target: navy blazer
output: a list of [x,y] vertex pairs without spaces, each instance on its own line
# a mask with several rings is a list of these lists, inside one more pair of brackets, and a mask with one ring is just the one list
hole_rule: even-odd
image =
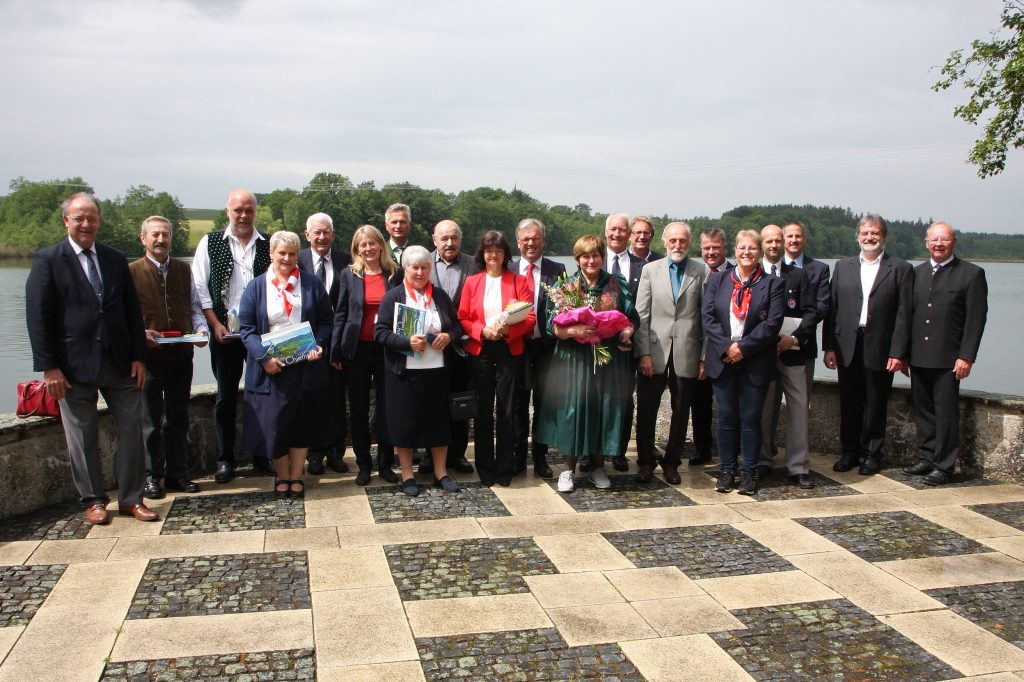
[[[357,351],[363,316],[363,309],[365,298],[364,280],[356,275],[350,268],[345,268],[335,282],[339,284],[338,298],[335,310],[330,356],[331,362],[341,362],[353,359]],[[398,268],[391,278],[385,280],[385,292],[402,284],[404,276],[402,269]]]
[[[630,265],[630,274],[629,281],[626,283],[629,291],[634,301],[636,300],[642,269],[648,262],[626,250]],[[610,273],[611,269],[607,262],[603,265],[602,269]],[[620,275],[624,281],[626,278]],[[607,252],[601,254],[605,256]]]
[[[393,332],[394,310],[395,303],[406,303],[406,290],[404,286],[399,286],[387,291],[378,310],[378,316],[375,328],[375,341],[383,345],[385,349],[385,366],[387,370],[399,375],[404,375],[407,357],[405,353],[411,351],[411,345],[405,337]],[[447,293],[439,286],[435,285],[433,289],[433,299],[441,320],[442,331],[449,334],[453,343],[457,342],[464,334],[458,319],[457,313]]]
[[[269,393],[272,379],[264,370],[262,364],[267,352],[260,343],[260,335],[269,332],[269,321],[267,313],[266,274],[261,274],[253,279],[245,288],[239,304],[240,335],[248,353],[245,369],[245,389],[258,393]],[[286,367],[284,371],[302,370],[303,374],[303,387],[308,390],[324,389],[329,385],[328,360],[329,343],[332,327],[333,313],[328,295],[318,278],[302,273],[298,279],[302,303],[301,320],[309,322],[318,345],[323,349],[324,353],[318,361],[305,361],[291,367]]]
[[117,250],[97,243],[93,245],[103,285],[102,305],[96,296],[69,240],[65,238],[61,242],[42,249],[35,254],[26,285],[26,318],[35,372],[59,368],[70,383],[94,384],[98,381],[103,349],[101,334],[117,372],[124,377],[130,375],[132,361],[145,361],[147,354],[144,325],[136,292],[126,258]]
[[[339,281],[341,273],[351,262],[351,258],[350,254],[332,246],[331,253],[331,260],[334,271],[334,277],[329,292],[329,296],[332,308],[336,309],[339,296]],[[297,266],[301,271],[312,273],[315,277],[315,269],[313,266],[313,253],[311,248],[307,248],[300,251],[297,258]]]
[[796,366],[805,364],[806,360],[816,357],[817,353],[816,333],[817,319],[816,293],[807,270],[783,263],[781,271],[784,284],[784,308],[786,317],[800,318],[801,322],[792,335],[798,339],[799,349],[790,349],[779,356],[780,361],[787,366]]
[[[738,342],[744,357],[742,362],[755,386],[769,384],[777,375],[776,346],[784,314],[784,281],[778,277],[764,276],[751,289],[751,300],[742,337]],[[702,321],[707,342],[704,365],[706,375],[713,379],[720,375],[724,367],[723,356],[732,343],[730,327],[731,305],[734,289],[731,277],[733,270],[725,270],[710,275],[702,309]]]

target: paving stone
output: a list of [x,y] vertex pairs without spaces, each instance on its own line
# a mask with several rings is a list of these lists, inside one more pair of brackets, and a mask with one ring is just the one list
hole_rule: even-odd
[[607,680],[640,681],[644,679],[617,645],[609,644],[575,647],[569,647],[554,628],[415,639],[426,680],[466,679],[503,681],[534,680]]
[[[625,509],[634,509],[696,505],[694,502],[660,479],[656,478],[645,484],[637,481],[634,475],[610,475],[611,488],[603,490],[595,488],[588,475],[576,476],[576,490],[571,494],[561,495],[562,499],[579,512],[590,512]],[[557,489],[557,479],[549,479],[545,481],[552,489]]]
[[1001,582],[927,590],[927,594],[949,606],[951,610],[1016,646],[1024,649],[1024,582]]
[[969,506],[967,508],[1000,522],[1020,530],[1024,531],[1024,502],[1009,502],[1005,503],[984,504]]
[[483,517],[510,516],[510,512],[490,489],[478,482],[459,483],[462,489],[457,493],[448,493],[433,485],[421,485],[419,497],[408,497],[395,486],[369,487],[365,489],[375,521],[381,523],[468,517]]
[[43,508],[36,512],[3,520],[0,524],[0,542],[35,540],[54,540],[85,539],[93,526],[84,519],[84,510],[80,504],[71,503]]
[[736,610],[730,612],[748,628],[714,633],[708,635],[755,679],[760,681],[811,680],[936,680],[960,678],[957,672],[906,637],[845,599]]
[[558,573],[554,565],[531,538],[511,538],[507,539],[475,539],[385,546],[385,553],[402,599],[408,601],[430,599],[501,595],[530,592],[529,587],[522,576]]
[[244,554],[157,559],[150,561],[140,582],[126,619],[157,618],[286,610],[311,608],[308,573],[307,552],[275,552],[262,554]]
[[[776,467],[769,476],[758,479],[757,484],[757,493],[750,498],[756,501],[781,501],[822,498],[863,494],[854,489],[813,470],[809,473],[816,485],[812,489],[803,489],[788,480],[788,470],[784,467]],[[716,468],[704,471],[707,475],[717,480],[720,470]]]
[[0,567],[0,628],[12,626],[27,625],[39,607],[43,603],[66,569],[66,565],[56,564],[52,565],[16,565]]
[[[987,480],[976,474],[959,472],[954,473],[950,482],[941,486],[943,488],[997,485],[1002,483],[996,480]],[[936,489],[923,482],[923,476],[915,476],[906,474],[899,468],[882,470],[881,475],[919,490]]]
[[140,682],[146,680],[220,680],[235,682],[249,681],[316,680],[315,649],[298,649],[268,652],[260,652],[111,663],[106,665],[100,682],[116,682],[123,681]]
[[729,525],[719,524],[704,526],[610,532],[602,534],[612,545],[638,568],[661,566],[676,566],[692,579],[697,579],[795,570],[792,564],[752,538]]
[[255,530],[305,528],[305,507],[302,499],[277,497],[272,491],[261,492],[189,496],[179,496],[175,498],[161,529],[161,534],[185,534]]
[[880,513],[818,518],[798,518],[797,522],[831,540],[864,559],[871,562],[947,556],[989,552],[989,548],[948,529],[909,512],[900,511]]

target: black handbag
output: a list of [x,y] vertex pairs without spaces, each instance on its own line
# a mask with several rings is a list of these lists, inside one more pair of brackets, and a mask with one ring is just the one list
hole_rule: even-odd
[[477,410],[477,397],[474,391],[466,391],[462,392],[454,392],[449,394],[450,419],[457,421],[465,421],[474,417]]

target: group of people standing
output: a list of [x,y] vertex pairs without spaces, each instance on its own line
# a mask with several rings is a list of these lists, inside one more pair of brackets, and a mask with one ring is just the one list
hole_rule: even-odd
[[[184,465],[193,347],[209,344],[217,391],[214,408],[217,442],[216,483],[227,483],[235,476],[235,423],[239,380],[245,375],[242,448],[258,470],[275,476],[274,492],[286,498],[304,495],[303,473],[346,472],[344,457],[350,427],[359,485],[368,485],[374,472],[409,496],[420,494],[414,466],[447,493],[461,489],[451,473],[469,474],[467,417],[474,420],[476,470],[482,484],[506,486],[532,462],[535,475],[550,479],[549,444],[565,457],[556,489],[573,492],[578,464],[597,488],[610,488],[604,460],[625,472],[636,395],[637,478],[649,483],[659,462],[665,482],[677,485],[691,413],[696,466],[711,460],[712,399],[718,406],[719,491],[750,494],[773,469],[774,435],[782,394],[787,398],[786,470],[795,486],[811,487],[807,427],[818,323],[822,323],[826,367],[839,369],[842,454],[834,469],[870,475],[880,470],[888,395],[894,371],[911,371],[920,461],[906,470],[933,485],[948,482],[958,456],[957,391],[975,360],[987,313],[984,271],[954,256],[955,234],[944,222],[931,225],[925,240],[932,259],[916,268],[884,252],[885,221],[866,215],[858,227],[859,255],[838,262],[830,279],[828,266],[803,255],[807,232],[799,221],[735,235],[735,265],[725,260],[725,233],[711,228],[700,235],[701,258],[690,258],[691,228],[683,222],[663,228],[664,256],[649,250],[655,233],[651,220],[615,212],[607,217],[604,236],[583,236],[574,245],[577,273],[544,256],[544,224],[529,217],[514,228],[518,259],[503,232],[484,233],[473,256],[463,253],[461,228],[448,219],[433,228],[434,251],[409,243],[410,207],[390,205],[384,215],[386,235],[370,224],[356,228],[349,253],[336,247],[331,216],[318,212],[307,219],[304,251],[297,235],[281,230],[268,238],[254,229],[256,197],[244,189],[227,196],[228,227],[202,237],[190,267],[169,257],[173,225],[158,215],[142,221],[140,237],[146,255],[129,265],[120,253],[95,242],[101,222],[101,204],[90,194],[75,194],[62,205],[68,239],[37,252],[26,287],[28,324],[35,370],[43,372],[47,391],[60,401],[74,479],[90,523],[109,521],[100,464],[96,401],[102,392],[117,424],[118,511],[147,522],[159,518],[142,499],[162,497],[166,489],[198,492]],[[316,344],[303,361],[286,365],[267,354],[260,336],[308,322]],[[595,323],[563,321],[565,293],[570,290],[590,307],[629,320],[607,334]],[[672,423],[663,454],[654,448],[655,423],[665,387],[671,393]],[[395,331],[395,309],[402,304],[418,310],[424,325],[413,336]],[[509,323],[505,309],[519,301],[535,306],[525,317]],[[191,345],[162,343],[180,334],[204,334]],[[468,398],[469,416],[451,406]]]

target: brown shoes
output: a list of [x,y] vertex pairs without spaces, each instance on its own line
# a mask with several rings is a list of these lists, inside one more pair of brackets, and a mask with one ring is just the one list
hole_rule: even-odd
[[681,478],[676,468],[663,468],[663,477],[666,482],[672,485],[679,485],[681,482]]
[[106,525],[110,520],[105,504],[100,502],[96,502],[89,505],[85,510],[85,518],[90,524],[97,525]]
[[639,482],[644,483],[648,483],[652,480],[653,476],[653,471],[651,467],[647,465],[640,465],[636,477]]
[[159,515],[141,503],[139,504],[124,506],[119,506],[118,511],[120,515],[131,516],[140,521],[151,522],[159,520]]

